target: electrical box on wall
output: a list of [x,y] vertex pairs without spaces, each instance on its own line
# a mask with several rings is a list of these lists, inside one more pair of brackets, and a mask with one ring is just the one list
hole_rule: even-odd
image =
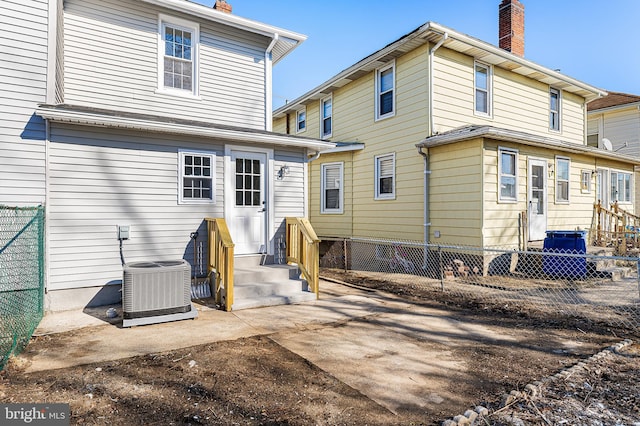
[[128,225],[118,225],[117,229],[118,237],[119,240],[128,240],[130,237],[130,226]]

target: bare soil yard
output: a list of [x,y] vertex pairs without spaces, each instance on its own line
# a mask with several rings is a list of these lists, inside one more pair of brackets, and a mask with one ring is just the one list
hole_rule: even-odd
[[[525,306],[492,306],[468,300],[460,301],[441,293],[387,281],[372,280],[354,273],[325,270],[323,274],[361,287],[399,295],[414,303],[444,308],[461,321],[469,321],[503,329],[521,337],[519,345],[497,345],[490,338],[471,340],[454,348],[451,356],[473,373],[457,377],[433,376],[439,385],[454,390],[459,397],[456,401],[434,401],[425,408],[402,407],[394,413],[305,359],[286,349],[268,335],[221,342],[120,360],[27,374],[23,360],[18,356],[0,375],[0,402],[65,402],[71,404],[72,424],[121,425],[387,425],[439,424],[481,404],[490,410],[482,424],[501,425],[560,425],[640,425],[640,348],[637,333],[529,309]],[[633,339],[633,343],[616,353],[612,351],[559,379],[542,383],[537,394],[517,393],[508,401],[503,397],[513,390],[522,391],[527,384],[550,377],[624,339]],[[91,330],[81,329],[71,332],[37,337],[30,342],[28,351],[65,351],[65,339]],[[581,342],[571,348],[564,345],[566,341]],[[344,324],[327,324],[322,327],[338,327]]]

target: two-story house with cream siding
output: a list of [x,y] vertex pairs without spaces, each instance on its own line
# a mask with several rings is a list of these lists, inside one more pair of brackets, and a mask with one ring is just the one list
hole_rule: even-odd
[[518,247],[523,235],[530,241],[544,240],[547,230],[586,230],[590,227],[598,191],[596,176],[598,169],[622,176],[632,194],[634,160],[621,154],[589,146],[586,142],[586,103],[606,94],[604,91],[524,58],[524,6],[516,0],[504,0],[500,5],[500,48],[431,21],[347,68],[324,83],[274,111],[274,131],[343,142],[329,152],[319,153],[310,168],[310,219],[320,236],[376,238],[478,246]]
[[[335,145],[314,137],[284,135],[271,132],[271,67],[304,41],[304,35],[233,15],[227,6],[221,10],[182,0],[42,0],[0,3],[0,17],[10,31],[3,31],[0,69],[3,105],[0,115],[0,203],[11,205],[46,205],[46,308],[54,310],[119,301],[124,261],[183,259],[200,266],[206,258],[206,217],[226,218],[237,255],[261,254],[263,262],[282,261],[285,216],[306,216],[307,157]],[[216,6],[229,4],[219,0]]]
[[[588,104],[587,141],[589,145],[640,158],[640,96],[616,92],[608,92],[607,96],[594,100]],[[597,178],[603,182],[601,186],[604,190],[597,195],[603,205],[607,206],[616,201],[619,205],[627,205],[634,202],[636,212],[640,212],[640,200],[639,185],[635,185],[635,194],[628,192],[617,174],[611,175],[606,169],[600,169]],[[635,176],[637,182],[638,171]]]

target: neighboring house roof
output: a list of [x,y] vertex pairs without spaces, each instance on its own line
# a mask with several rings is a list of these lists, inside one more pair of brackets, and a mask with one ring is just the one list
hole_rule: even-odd
[[307,148],[319,152],[334,148],[336,144],[326,141],[241,127],[220,125],[207,122],[194,121],[161,116],[123,112],[62,104],[56,105],[44,105],[39,106],[36,111],[36,115],[52,121],[83,125],[95,127],[105,127],[163,133],[208,137],[231,141],[239,141],[256,144],[272,144],[293,147]]
[[620,107],[627,107],[636,104],[640,106],[640,96],[618,92],[608,92],[607,96],[597,99],[588,103],[587,110],[590,112],[597,110]]
[[241,17],[230,13],[226,13],[212,8],[186,0],[142,0],[142,1],[160,6],[176,11],[184,13],[214,22],[220,23],[254,33],[263,35],[272,39],[272,60],[274,64],[283,58],[301,43],[306,40],[306,36],[301,34]]
[[301,105],[311,100],[319,99],[339,88],[365,75],[386,63],[428,42],[437,43],[447,34],[443,46],[481,60],[486,63],[503,68],[585,98],[589,100],[606,95],[605,91],[518,56],[491,44],[433,22],[428,22],[417,29],[393,42],[341,72],[329,80],[306,93],[298,98],[275,110],[273,116],[277,118],[294,111]]
[[525,145],[552,149],[556,151],[581,154],[587,154],[595,157],[621,161],[636,165],[640,165],[640,159],[630,157],[626,155],[589,146],[566,142],[561,140],[545,137],[524,132],[483,125],[472,125],[462,127],[438,134],[424,139],[419,143],[415,145],[420,148],[426,148],[444,145],[479,138],[487,138],[509,142],[514,142]]

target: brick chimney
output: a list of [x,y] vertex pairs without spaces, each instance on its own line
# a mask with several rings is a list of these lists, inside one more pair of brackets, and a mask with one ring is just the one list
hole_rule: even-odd
[[524,57],[524,5],[518,0],[503,0],[499,6],[499,47],[519,56]]
[[224,0],[216,0],[214,5],[213,8],[222,12],[229,13],[233,12],[232,11],[232,6],[229,4]]

